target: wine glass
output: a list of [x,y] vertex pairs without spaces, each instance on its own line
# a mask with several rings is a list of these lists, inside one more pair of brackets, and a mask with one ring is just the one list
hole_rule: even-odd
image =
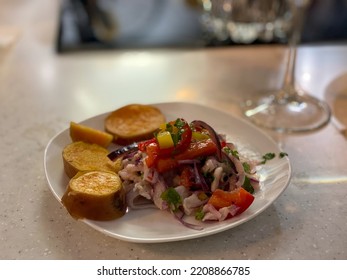
[[320,128],[329,122],[331,113],[328,105],[324,102],[314,97],[309,95],[301,89],[296,88],[295,81],[295,67],[297,48],[298,43],[301,36],[301,32],[305,10],[310,1],[304,0],[291,0],[293,11],[293,26],[288,40],[288,57],[284,81],[281,89],[269,93],[265,96],[255,99],[247,100],[242,107],[244,113],[251,121],[260,126],[282,132],[300,132],[309,131]]

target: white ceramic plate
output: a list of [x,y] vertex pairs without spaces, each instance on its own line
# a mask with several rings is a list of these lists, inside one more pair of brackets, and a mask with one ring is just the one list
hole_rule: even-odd
[[[289,182],[291,174],[291,168],[288,158],[276,158],[268,162],[260,169],[261,189],[255,195],[255,199],[253,203],[245,212],[231,219],[221,222],[203,223],[204,230],[196,230],[185,227],[168,212],[155,209],[137,210],[130,210],[121,218],[113,221],[101,222],[89,220],[81,220],[91,227],[110,236],[126,241],[144,243],[166,242],[190,239],[210,235],[230,229],[248,221],[258,215],[273,203],[285,189]],[[233,142],[237,144],[239,150],[243,153],[247,153],[251,156],[260,156],[269,152],[280,153],[277,144],[260,130],[247,122],[220,111],[199,105],[187,103],[163,103],[155,104],[166,116],[169,121],[183,116],[187,121],[202,120],[213,126],[218,132],[227,134]],[[64,173],[61,153],[64,147],[71,142],[68,128],[51,139],[46,148],[44,158],[45,173],[51,190],[54,195],[59,201],[63,195],[69,179]],[[103,130],[103,123],[107,113],[86,120],[81,123]],[[189,221],[196,223],[201,223],[194,220]]]

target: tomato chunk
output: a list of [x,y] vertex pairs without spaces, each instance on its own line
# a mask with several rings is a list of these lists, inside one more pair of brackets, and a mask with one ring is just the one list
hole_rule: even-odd
[[193,172],[192,167],[185,167],[181,173],[180,178],[180,184],[187,188],[189,188],[194,185],[194,176]]
[[160,173],[167,171],[178,166],[179,164],[179,160],[186,160],[193,159],[197,158],[201,156],[206,156],[211,155],[216,153],[217,149],[216,145],[215,145],[211,139],[206,139],[206,140],[195,142],[190,143],[188,149],[181,153],[171,157],[167,158],[158,158],[156,165],[157,171]]
[[216,153],[217,149],[217,148],[214,142],[210,139],[200,141],[191,143],[186,151],[175,156],[177,160],[189,159],[193,159],[202,156],[206,156],[211,155]]
[[146,148],[147,157],[145,159],[147,166],[150,168],[155,166],[157,162],[158,158],[158,147],[157,143],[150,143]]
[[155,138],[151,138],[153,139],[146,140],[138,143],[138,149],[143,152],[147,152],[146,151],[147,146],[153,143],[156,143],[156,139]]
[[230,192],[224,191],[220,189],[215,190],[209,200],[208,203],[212,205],[218,210],[221,208],[230,206],[233,204],[239,207],[237,214],[239,214],[243,212],[251,205],[254,200],[254,196],[241,187],[236,190]]

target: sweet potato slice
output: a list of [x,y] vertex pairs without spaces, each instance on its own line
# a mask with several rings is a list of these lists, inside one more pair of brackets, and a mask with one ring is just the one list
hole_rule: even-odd
[[109,152],[106,148],[100,146],[95,144],[86,143],[82,141],[79,141],[71,143],[64,148],[62,153],[64,168],[65,172],[70,179],[80,171],[89,171],[96,170],[117,172],[118,171],[114,162],[111,161],[107,156]]
[[98,130],[91,127],[73,122],[70,122],[70,136],[72,140],[72,141],[76,142],[77,141],[81,141],[99,145],[105,147],[105,148],[109,146],[113,139],[113,135],[110,134],[104,131]]
[[118,175],[112,172],[98,171],[91,171],[89,172],[81,172],[71,179],[65,193],[62,198],[62,202],[65,207],[73,218],[78,219],[83,219],[83,218],[102,221],[117,219],[125,214],[126,208],[125,192],[122,186],[122,183]]
[[165,117],[161,111],[157,108],[153,106],[149,105],[131,104],[120,108],[109,114],[105,120],[105,130],[114,136],[114,142],[121,145],[125,145],[130,144],[134,142],[145,140],[153,137],[153,133],[161,124],[165,122]]

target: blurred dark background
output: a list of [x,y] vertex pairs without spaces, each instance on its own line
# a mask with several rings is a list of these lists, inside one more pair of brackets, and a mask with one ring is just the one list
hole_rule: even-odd
[[347,40],[347,0],[314,0],[308,10],[303,32],[302,39],[303,42],[319,42]]
[[[201,18],[202,10],[195,0],[126,0],[122,1],[108,0],[67,0],[62,1],[59,18],[59,28],[56,40],[56,48],[58,52],[65,52],[73,50],[131,48],[157,48],[167,47],[171,48],[184,47],[212,47],[218,45],[230,46],[238,44],[231,40],[217,41],[206,34],[206,30],[202,29]],[[315,43],[338,42],[347,40],[347,0],[313,0],[307,12],[302,35],[301,43]],[[276,44],[285,43],[285,40],[275,39],[265,43]],[[263,44],[264,42],[256,41],[252,44]]]

